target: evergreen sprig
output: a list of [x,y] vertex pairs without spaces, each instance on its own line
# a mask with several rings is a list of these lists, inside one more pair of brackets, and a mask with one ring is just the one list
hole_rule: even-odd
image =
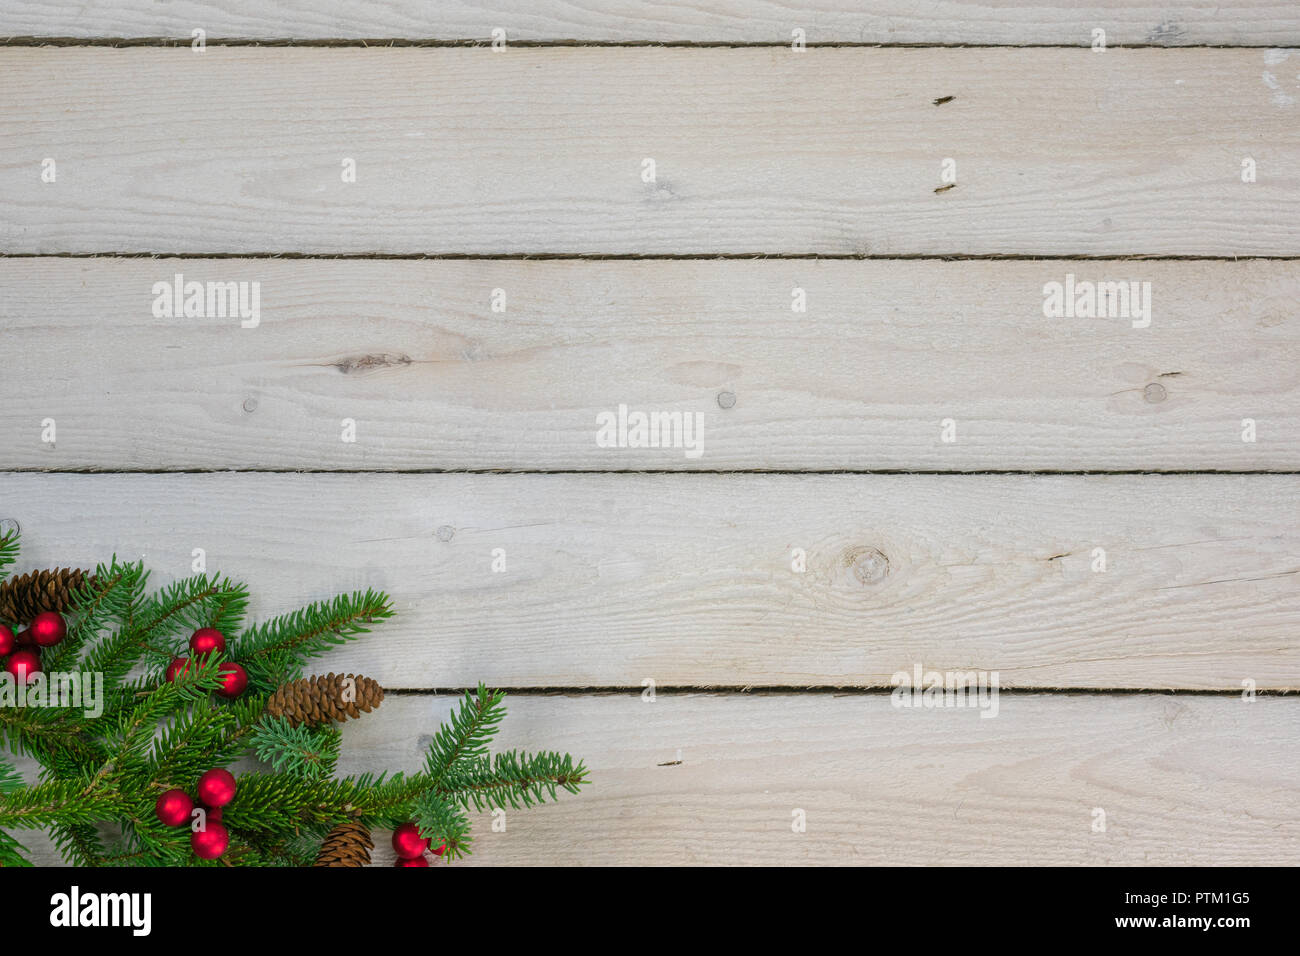
[[476,810],[530,807],[557,798],[560,789],[576,794],[588,773],[581,761],[575,763],[571,755],[548,752],[529,754],[506,750],[492,757],[484,756],[476,758],[461,769],[456,769],[445,777],[442,789],[467,808],[472,803]]
[[335,727],[315,729],[304,726],[294,726],[284,716],[268,716],[255,730],[251,739],[252,748],[260,760],[271,765],[275,770],[311,779],[331,778],[337,765],[342,736]]
[[230,655],[247,669],[251,683],[259,690],[271,692],[280,684],[302,676],[302,670],[310,659],[370,631],[369,625],[389,618],[392,614],[391,604],[386,594],[370,590],[340,595],[329,601],[317,602],[248,629],[235,643]]
[[[468,853],[472,842],[468,812],[532,806],[586,783],[587,770],[565,753],[488,753],[505,713],[504,694],[481,685],[461,699],[433,738],[419,773],[336,775],[343,736],[335,726],[309,727],[265,712],[268,698],[282,683],[299,678],[311,658],[361,635],[393,614],[388,596],[371,590],[336,597],[247,628],[229,641],[225,652],[194,659],[184,644],[191,631],[206,626],[233,635],[243,624],[249,599],[245,586],[217,575],[197,574],[147,593],[148,573],[140,562],[119,562],[116,557],[87,576],[72,598],[68,635],[43,658],[43,671],[97,673],[103,676],[103,713],[96,718],[59,706],[0,707],[0,743],[12,752],[29,755],[42,765],[38,782],[27,785],[12,765],[0,760],[0,865],[27,865],[23,848],[5,829],[45,827],[66,860],[83,865],[146,866],[199,865],[308,865],[329,829],[348,820],[387,829],[412,820],[452,861]],[[154,804],[161,792],[177,787],[190,790],[201,773],[253,755],[272,770],[242,773],[222,821],[233,840],[220,861],[200,861],[191,850],[189,827],[166,827],[155,817]],[[246,692],[233,702],[214,697],[229,662],[245,667],[250,679]],[[0,580],[17,558],[17,536],[0,538]],[[175,657],[191,658],[169,681],[163,671]]]
[[6,831],[0,829],[0,866],[9,867],[27,867],[32,865],[22,854],[27,849]]
[[20,773],[10,764],[0,759],[0,795],[14,791],[22,787],[24,782]]
[[445,777],[458,763],[484,755],[505,713],[503,702],[505,695],[501,692],[489,692],[481,682],[476,694],[467,692],[459,707],[452,712],[449,723],[443,725],[435,736],[428,752],[425,771],[435,788],[442,786]]
[[444,859],[451,862],[471,852],[470,822],[464,810],[437,791],[431,790],[424,793],[416,800],[413,815],[421,836],[429,838],[433,848],[443,848]]
[[0,582],[8,576],[8,569],[17,559],[20,551],[19,534],[14,531],[0,537]]

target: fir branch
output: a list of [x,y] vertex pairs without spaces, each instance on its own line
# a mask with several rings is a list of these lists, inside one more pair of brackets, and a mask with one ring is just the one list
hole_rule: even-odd
[[313,865],[320,851],[322,843],[328,833],[327,829],[303,828],[288,836],[275,852],[284,859],[286,865],[297,867],[305,867]]
[[223,578],[218,584],[216,592],[208,603],[205,617],[200,620],[195,628],[204,627],[211,627],[221,631],[223,635],[237,633],[243,626],[249,600],[249,592],[245,585]]
[[467,813],[435,791],[428,791],[420,796],[415,803],[414,816],[420,836],[430,838],[432,847],[444,846],[444,857],[449,863],[471,852],[470,822]]
[[3,830],[0,830],[0,866],[8,868],[29,867],[33,865],[21,854],[28,849],[17,841],[14,837]]
[[103,863],[104,849],[94,824],[84,823],[66,825],[57,825],[52,828],[53,841],[58,848],[64,859],[81,866],[99,866]]
[[223,821],[229,828],[257,832],[276,832],[298,825],[328,827],[357,816],[358,806],[377,796],[357,780],[311,780],[288,773],[250,773],[238,777],[235,799],[223,809]]
[[480,683],[476,694],[467,692],[459,707],[453,710],[449,723],[443,724],[434,738],[427,755],[425,771],[429,779],[431,788],[441,788],[445,776],[458,761],[476,758],[486,754],[488,746],[505,715],[504,692],[487,690],[484,684]]
[[227,730],[221,739],[209,746],[199,749],[195,755],[195,760],[207,767],[229,765],[249,751],[252,735],[265,709],[265,697],[247,692],[241,699],[223,706],[228,719]]
[[85,739],[82,724],[72,712],[51,708],[26,708],[0,707],[0,740],[14,753],[31,755],[48,769],[74,774],[89,761],[94,761],[102,751],[93,743]]
[[152,751],[145,774],[157,787],[165,789],[174,784],[182,784],[194,779],[214,765],[204,758],[205,751],[220,744],[232,720],[229,711],[205,697],[197,700],[189,707],[181,711],[166,723],[153,740]]
[[[308,864],[315,858],[325,832],[346,820],[389,829],[412,819],[454,859],[470,851],[468,809],[531,806],[585,783],[586,768],[567,755],[506,753],[490,758],[487,748],[505,714],[504,695],[481,686],[458,703],[430,746],[423,773],[334,778],[342,736],[336,728],[292,727],[286,718],[264,718],[268,696],[283,682],[297,677],[311,657],[356,637],[393,613],[387,597],[373,590],[341,596],[252,627],[231,642],[229,653],[198,659],[171,682],[162,673],[190,630],[209,625],[231,635],[241,624],[249,597],[244,586],[216,576],[197,575],[145,595],[148,574],[141,564],[114,560],[87,577],[72,599],[70,634],[44,657],[47,672],[78,669],[104,675],[104,712],[93,722],[79,712],[51,707],[0,707],[0,742],[41,762],[39,782],[27,787],[9,764],[0,762],[0,827],[47,827],[65,858],[77,863],[127,866]],[[153,811],[158,793],[171,786],[188,787],[207,768],[229,765],[250,751],[271,764],[274,772],[243,774],[222,819],[233,839],[221,861],[199,861],[191,850],[189,828],[163,826]],[[229,658],[246,666],[251,684],[238,701],[215,700],[210,694],[220,686],[220,665]],[[0,864],[23,865],[22,846],[0,829]],[[16,538],[0,540],[0,574],[17,555]],[[116,824],[121,833],[106,847],[100,825]]]
[[259,760],[270,764],[277,771],[312,779],[322,779],[333,776],[339,755],[341,735],[337,728],[329,727],[314,730],[306,726],[295,726],[285,717],[268,716],[255,729],[250,741]]
[[209,626],[213,620],[241,619],[247,603],[247,590],[226,579],[204,574],[181,579],[165,587],[147,601],[138,613],[133,635],[142,653],[156,665],[164,666],[177,655],[177,644],[168,638],[184,637],[201,627]]
[[63,641],[49,652],[44,661],[44,669],[48,671],[73,670],[82,650],[115,622],[126,619],[135,603],[141,599],[147,574],[140,563],[120,565],[115,557],[109,565],[98,565],[94,574],[86,576],[72,597],[71,608],[72,622]]
[[313,603],[301,609],[254,626],[241,635],[229,651],[230,658],[247,668],[251,686],[270,693],[282,682],[298,678],[307,660],[370,631],[368,625],[387,619],[392,613],[390,601],[382,592],[368,591],[338,596],[331,601]]
[[19,535],[16,531],[0,538],[0,582],[8,576],[8,569],[18,559],[20,548]]
[[16,791],[24,786],[23,776],[8,762],[0,760],[0,795]]
[[215,667],[191,667],[176,676],[172,682],[160,684],[131,713],[120,716],[114,728],[103,733],[110,755],[97,774],[97,779],[110,776],[139,778],[147,774],[146,756],[151,749],[159,722],[188,704],[198,704],[206,695],[220,686],[220,678]]
[[78,629],[85,628],[78,640],[86,642],[101,631],[109,629],[115,621],[120,623],[116,631],[96,643],[85,655],[80,664],[81,670],[104,674],[104,688],[111,692],[125,677],[136,663],[142,651],[135,634],[134,621],[144,602],[143,593],[148,575],[141,564],[121,565],[115,559],[110,567],[97,569],[95,577],[97,585],[102,581],[104,586],[96,593],[87,595]]
[[140,809],[148,815],[141,817],[137,812],[135,819],[123,822],[121,843],[105,853],[102,863],[107,866],[138,866],[142,867],[185,866],[192,862],[193,856],[189,841],[190,828],[168,828],[161,825],[153,818],[152,806]]
[[23,788],[0,796],[0,827],[30,828],[90,823],[116,818],[122,808],[120,801],[114,793],[93,787],[90,780],[82,778],[50,781]]
[[576,794],[587,779],[587,770],[580,760],[576,765],[570,755],[551,752],[528,754],[511,750],[490,757],[478,757],[467,766],[454,768],[446,774],[439,791],[467,808],[472,802],[476,810],[530,807],[537,804],[556,800],[560,789]]

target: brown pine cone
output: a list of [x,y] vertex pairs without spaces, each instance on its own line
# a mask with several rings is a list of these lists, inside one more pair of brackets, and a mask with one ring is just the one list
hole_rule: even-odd
[[78,569],[58,569],[33,571],[17,577],[9,578],[0,584],[0,618],[25,626],[39,613],[51,611],[65,614],[70,607],[75,593],[89,577],[89,572]]
[[358,822],[353,821],[341,824],[332,829],[323,842],[315,862],[314,867],[360,867],[370,864],[370,851],[374,846],[366,827]]
[[[293,726],[305,725],[312,726],[359,717],[362,712],[369,712],[380,704],[384,695],[382,687],[374,680],[358,675],[338,675],[331,673],[325,676],[315,676],[283,683],[268,700],[264,711],[269,715],[286,717]],[[345,699],[346,681],[353,682],[350,701]]]

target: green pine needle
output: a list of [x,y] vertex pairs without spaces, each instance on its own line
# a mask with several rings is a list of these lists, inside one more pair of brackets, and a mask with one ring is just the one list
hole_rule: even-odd
[[428,791],[416,801],[414,816],[420,835],[430,839],[432,849],[444,847],[444,857],[449,863],[471,852],[470,821],[463,810],[436,792]]
[[8,568],[17,560],[20,549],[19,535],[16,531],[0,538],[0,582],[8,576]]
[[339,755],[341,735],[334,726],[317,730],[303,726],[293,727],[286,717],[267,716],[255,730],[251,739],[252,748],[260,760],[271,765],[275,770],[310,779],[325,779],[333,776]]
[[296,611],[250,628],[234,642],[229,655],[247,669],[252,686],[270,693],[283,682],[301,677],[303,668],[310,659],[369,632],[371,624],[385,620],[392,615],[390,600],[383,592],[368,591],[338,596],[331,601],[313,603]]

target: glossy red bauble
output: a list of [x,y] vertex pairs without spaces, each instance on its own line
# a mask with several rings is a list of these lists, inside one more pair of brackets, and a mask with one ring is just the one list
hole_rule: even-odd
[[205,811],[207,821],[214,822],[221,822],[223,815],[222,808],[218,807],[209,807],[205,806],[201,808]]
[[194,852],[198,857],[207,860],[216,859],[225,853],[229,845],[229,833],[223,825],[210,819],[204,830],[191,833],[191,845]]
[[47,647],[55,645],[62,641],[67,633],[66,624],[62,616],[55,612],[43,612],[36,615],[31,622],[28,629],[34,642],[41,647]]
[[175,658],[168,666],[165,673],[165,678],[167,682],[174,682],[176,678],[184,673],[188,670],[189,658]]
[[226,648],[226,641],[223,634],[215,628],[203,628],[194,632],[189,641],[190,650],[197,655],[207,655],[217,652],[224,652]]
[[430,865],[425,857],[421,856],[413,858],[397,858],[393,865],[396,867],[427,867]]
[[230,662],[222,664],[218,673],[222,681],[222,687],[216,691],[220,696],[230,699],[238,698],[247,687],[248,677],[244,668],[237,663]]
[[12,629],[5,625],[0,624],[0,656],[9,654],[14,648],[16,644],[16,638]]
[[421,837],[415,823],[411,822],[403,824],[393,831],[392,838],[392,845],[394,850],[400,858],[409,859],[420,858],[425,850],[429,847],[430,839]]
[[37,652],[26,649],[21,649],[13,652],[9,658],[5,668],[17,681],[25,682],[29,675],[40,673],[40,658]]
[[166,826],[181,826],[189,822],[194,805],[189,795],[180,789],[173,789],[165,792],[157,800],[155,807],[156,817]]
[[215,768],[206,772],[200,777],[197,787],[197,797],[206,807],[217,808],[225,806],[234,798],[236,791],[236,781],[234,775],[224,768]]
[[445,852],[446,847],[445,843],[436,848],[432,850],[433,854],[440,856]]

